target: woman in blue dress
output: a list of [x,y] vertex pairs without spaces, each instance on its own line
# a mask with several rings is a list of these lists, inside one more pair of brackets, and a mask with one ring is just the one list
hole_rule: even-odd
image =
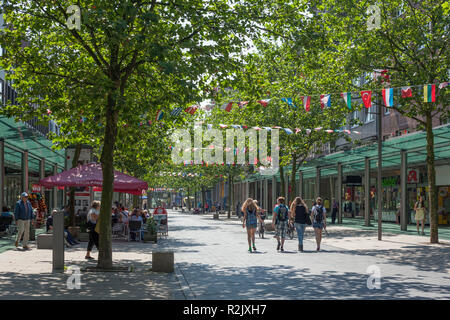
[[242,212],[244,213],[243,224],[243,228],[247,227],[247,233],[249,248],[248,252],[252,252],[252,247],[254,252],[256,251],[255,242],[255,233],[257,226],[258,220],[261,220],[260,216],[259,211],[252,198],[248,198],[244,203],[242,207]]

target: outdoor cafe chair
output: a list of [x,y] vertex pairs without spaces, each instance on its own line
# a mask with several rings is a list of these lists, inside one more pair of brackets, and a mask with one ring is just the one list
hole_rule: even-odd
[[112,228],[112,238],[115,239],[128,239],[127,231],[126,226],[124,223],[115,223]]
[[138,238],[139,240],[137,241],[141,241],[142,222],[140,221],[129,221],[129,227],[128,240],[129,242],[131,238],[131,234],[135,234]]

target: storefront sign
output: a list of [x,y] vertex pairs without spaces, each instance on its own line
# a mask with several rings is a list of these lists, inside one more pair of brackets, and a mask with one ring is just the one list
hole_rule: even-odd
[[32,192],[37,193],[41,193],[42,191],[42,187],[40,185],[34,184],[32,186]]
[[407,181],[407,183],[419,183],[419,174],[418,170],[416,170],[410,169],[412,170],[408,170]]

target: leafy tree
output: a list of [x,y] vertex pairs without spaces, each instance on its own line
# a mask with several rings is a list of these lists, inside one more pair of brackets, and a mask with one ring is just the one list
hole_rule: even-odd
[[[9,74],[19,92],[19,104],[31,97],[40,98],[39,103],[31,109],[27,105],[11,106],[4,112],[22,116],[23,112],[41,116],[48,107],[59,120],[67,120],[83,111],[86,118],[91,119],[95,117],[102,123],[101,161],[103,170],[102,205],[100,215],[100,242],[98,268],[112,268],[111,222],[111,208],[113,189],[113,172],[114,152],[120,124],[125,119],[134,119],[136,115],[157,112],[157,105],[151,104],[152,100],[164,101],[165,105],[179,104],[184,105],[196,99],[199,90],[211,74],[224,75],[231,69],[238,67],[239,62],[233,54],[240,51],[248,38],[258,35],[254,20],[265,19],[270,13],[266,8],[271,2],[255,0],[231,5],[225,0],[210,2],[197,0],[164,2],[136,0],[81,0],[76,2],[81,10],[81,29],[69,29],[67,23],[66,1],[22,0],[4,2],[3,9],[8,27],[2,30],[1,44],[8,54],[2,58],[2,66]],[[75,92],[83,92],[88,103],[67,111],[67,102]],[[153,99],[137,103],[137,96],[141,96],[142,88],[155,88],[149,93]]]
[[[325,36],[332,38],[336,48],[344,53],[346,69],[355,76],[372,73],[377,69],[387,69],[390,77],[390,86],[395,87],[414,85],[437,84],[448,80],[449,61],[448,48],[450,7],[448,1],[416,1],[394,0],[378,2],[373,1],[365,2],[347,0],[343,1],[312,1],[310,5],[320,12],[315,18]],[[414,97],[407,99],[400,98],[400,92],[396,92],[393,109],[402,115],[415,120],[420,128],[426,131],[427,147],[427,172],[429,192],[429,208],[431,229],[430,236],[430,243],[438,243],[437,188],[436,190],[433,120],[439,117],[450,118],[448,91],[440,90],[436,87],[436,102],[424,102],[423,91],[413,87]],[[374,15],[368,11],[368,5],[378,5],[380,16],[379,27],[373,29],[366,27]],[[372,87],[379,95],[382,88],[378,82],[373,81]]]

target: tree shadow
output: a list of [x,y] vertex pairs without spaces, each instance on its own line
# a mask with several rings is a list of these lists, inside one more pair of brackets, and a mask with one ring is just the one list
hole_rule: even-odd
[[450,297],[450,285],[442,285],[426,284],[413,278],[406,280],[400,277],[390,276],[381,278],[381,289],[368,289],[367,284],[368,275],[351,272],[340,273],[327,271],[318,275],[313,273],[307,268],[300,269],[290,265],[256,266],[244,269],[222,267],[218,269],[215,265],[201,264],[180,263],[179,267],[183,272],[195,299],[231,299],[242,300],[269,299],[396,299],[426,299],[429,292],[430,298],[439,295],[447,299]]
[[[4,300],[17,299],[68,299],[73,300],[86,299],[103,300],[118,299],[125,300],[148,299],[174,299],[182,297],[175,274],[165,274],[146,271],[141,271],[137,272],[82,272],[80,277],[81,283],[81,289],[68,289],[67,282],[72,273],[30,274],[24,274],[12,272],[8,272],[0,274],[0,299]],[[133,260],[129,263],[135,263]]]

